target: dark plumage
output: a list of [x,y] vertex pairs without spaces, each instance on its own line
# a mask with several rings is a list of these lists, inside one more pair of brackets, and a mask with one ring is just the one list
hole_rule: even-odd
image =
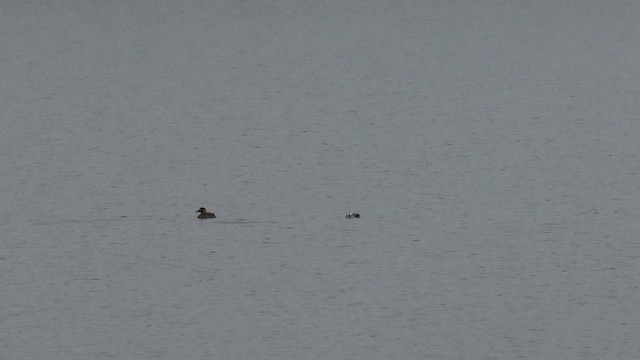
[[345,217],[348,219],[359,218],[360,218],[360,214],[356,212],[348,212]]
[[207,210],[203,207],[202,207],[196,211],[196,213],[200,213],[198,216],[199,219],[203,219],[216,218],[216,215],[213,213],[205,211]]

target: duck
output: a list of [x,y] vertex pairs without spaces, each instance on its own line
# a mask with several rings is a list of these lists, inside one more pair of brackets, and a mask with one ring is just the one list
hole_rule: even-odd
[[359,218],[360,218],[360,214],[356,212],[348,212],[345,217],[348,219]]
[[199,219],[205,219],[212,218],[216,218],[216,216],[215,214],[211,212],[207,212],[207,210],[203,207],[202,207],[195,212],[197,213],[201,213],[196,217]]

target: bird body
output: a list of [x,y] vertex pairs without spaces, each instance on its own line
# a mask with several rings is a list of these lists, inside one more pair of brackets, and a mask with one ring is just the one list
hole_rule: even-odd
[[216,216],[215,214],[211,212],[207,212],[207,210],[203,207],[202,207],[195,212],[197,213],[201,213],[198,215],[198,219],[203,219],[216,218]]

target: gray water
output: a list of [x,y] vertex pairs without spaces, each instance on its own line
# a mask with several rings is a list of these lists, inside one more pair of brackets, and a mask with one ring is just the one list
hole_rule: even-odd
[[[639,218],[640,210],[639,29],[640,3],[629,1],[227,1],[51,1],[1,2],[0,7],[0,359],[315,359],[636,359],[640,357]],[[219,218],[199,221],[194,211],[204,205]],[[362,219],[345,220],[346,211],[360,211]]]

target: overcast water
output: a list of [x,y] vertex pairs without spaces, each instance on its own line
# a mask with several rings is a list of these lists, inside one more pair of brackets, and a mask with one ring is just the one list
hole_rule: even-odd
[[[640,101],[640,3],[626,0],[458,1],[317,1],[313,0],[224,1],[31,1],[0,2],[0,360],[170,359],[315,360],[493,359],[640,359]],[[216,213],[217,219],[197,220],[199,206]],[[347,211],[359,211],[361,219],[345,219]]]

